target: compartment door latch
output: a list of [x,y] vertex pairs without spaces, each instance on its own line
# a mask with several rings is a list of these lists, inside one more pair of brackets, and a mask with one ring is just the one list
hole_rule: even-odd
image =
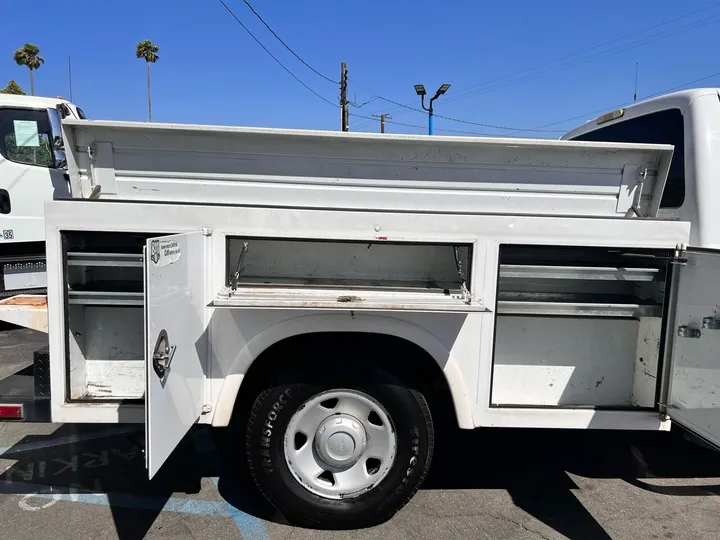
[[716,330],[720,329],[720,319],[713,315],[714,316],[703,317],[702,322],[702,328],[710,330]]
[[168,335],[165,329],[162,329],[159,334],[153,351],[152,362],[153,370],[160,379],[164,379],[170,367],[177,346],[170,344]]
[[685,325],[678,326],[678,337],[687,338],[691,338],[696,339],[701,337],[701,330],[699,329],[689,327]]

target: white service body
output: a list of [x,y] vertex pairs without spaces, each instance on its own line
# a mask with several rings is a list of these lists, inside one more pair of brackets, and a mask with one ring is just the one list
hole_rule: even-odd
[[720,268],[717,252],[691,250],[694,222],[657,218],[674,153],[671,145],[376,135],[72,120],[65,119],[63,129],[72,198],[46,203],[48,298],[53,422],[146,422],[148,466],[152,477],[193,423],[227,425],[243,381],[255,362],[267,361],[269,348],[301,335],[331,333],[389,336],[418,348],[434,361],[448,386],[460,428],[480,426],[667,430],[674,419],[712,443],[720,442],[720,420],[714,395],[720,388],[720,367],[711,361],[720,335],[714,284]]

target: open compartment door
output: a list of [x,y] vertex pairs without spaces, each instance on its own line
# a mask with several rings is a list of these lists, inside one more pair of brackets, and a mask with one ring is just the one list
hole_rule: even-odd
[[205,292],[208,258],[208,237],[202,231],[148,239],[145,248],[145,259],[146,389],[146,463],[150,479],[154,476],[200,415],[204,401],[204,391],[206,348],[206,312]]
[[678,267],[673,288],[668,330],[669,350],[673,352],[666,372],[665,389],[668,416],[674,421],[714,446],[720,447],[720,251],[687,251],[687,265]]

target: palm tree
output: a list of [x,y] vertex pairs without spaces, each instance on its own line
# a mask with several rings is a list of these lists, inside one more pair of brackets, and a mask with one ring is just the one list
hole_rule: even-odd
[[44,59],[39,54],[39,49],[35,44],[25,43],[23,47],[16,50],[13,57],[16,63],[20,66],[27,66],[30,71],[30,77],[31,95],[35,95],[34,90],[34,70],[37,70],[44,63]]
[[151,104],[150,65],[159,59],[158,52],[160,48],[149,40],[143,40],[138,43],[136,47],[136,58],[140,59],[141,58],[145,60],[147,65],[147,83],[148,105],[148,120],[152,122]]

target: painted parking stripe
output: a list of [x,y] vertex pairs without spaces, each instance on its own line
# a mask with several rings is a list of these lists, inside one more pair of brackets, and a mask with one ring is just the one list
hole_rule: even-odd
[[[89,493],[83,489],[78,490],[19,482],[0,484],[0,494],[19,495],[24,496],[21,500],[28,509],[34,509],[27,499],[37,498],[51,501],[43,505],[39,505],[37,509],[48,507],[59,501],[79,502],[99,505],[223,517],[232,518],[243,540],[269,540],[270,536],[263,520],[239,510],[225,501],[211,501],[173,497],[167,498],[147,497],[124,493]],[[119,429],[100,431],[83,435],[76,435],[51,439],[29,443],[23,443],[8,447],[0,447],[0,457],[40,449],[76,443],[89,440],[139,432],[138,428],[133,426]],[[211,455],[216,449],[212,440],[206,432],[196,432],[193,437],[196,449],[203,456]],[[217,486],[218,478],[213,476],[212,481]]]
[[[225,502],[228,511],[230,516],[234,522],[243,540],[269,540],[270,536],[263,520],[239,510],[229,503]],[[202,456],[206,458],[215,454],[217,449],[207,430],[195,431],[191,434],[196,451]],[[212,478],[217,489],[219,480],[218,476]]]
[[141,431],[137,426],[126,427],[99,431],[84,434],[72,435],[63,437],[51,438],[45,440],[33,442],[16,444],[12,446],[0,447],[0,456],[9,455],[41,449],[78,443],[79,442],[110,437],[132,433]]
[[173,497],[168,499],[157,497],[149,497],[120,493],[89,493],[78,490],[66,489],[60,490],[52,486],[13,482],[12,484],[0,484],[0,494],[22,495],[40,498],[100,505],[135,509],[165,511],[179,513],[225,517],[232,517],[226,502],[211,501]]
[[[269,534],[265,525],[264,521],[259,518],[243,512],[225,501],[228,510],[240,533],[243,540],[269,540]],[[211,478],[217,487],[218,484],[218,477]]]

